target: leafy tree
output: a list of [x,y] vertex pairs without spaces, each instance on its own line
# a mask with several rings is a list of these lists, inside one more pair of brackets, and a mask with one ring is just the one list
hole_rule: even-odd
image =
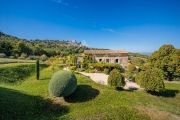
[[5,53],[7,56],[14,55],[18,57],[23,53],[25,53],[29,56],[32,55],[36,55],[40,56],[44,54],[45,54],[49,57],[58,55],[61,56],[73,55],[76,54],[81,53],[88,47],[83,46],[80,42],[75,41],[57,40],[32,40],[22,39],[0,32],[0,53]]
[[13,47],[11,43],[10,42],[0,41],[0,53],[4,53],[8,56],[10,56],[12,53]]
[[173,80],[177,75],[178,77],[180,73],[178,73],[179,71],[180,62],[179,55],[180,57],[179,52],[179,50],[174,48],[174,46],[172,45],[164,45],[160,47],[158,51],[156,51],[149,57],[149,61],[152,67],[156,67],[161,69],[162,70],[163,70],[165,77],[169,80]]
[[149,69],[145,71],[141,71],[136,77],[136,81],[139,85],[145,89],[145,91],[150,92],[160,92],[164,90],[165,88],[164,83],[163,79],[164,81],[164,75],[162,70],[157,68],[151,68],[153,69]]
[[23,54],[21,53],[27,53],[25,54],[30,55],[32,53],[32,49],[30,48],[26,45],[25,44],[24,42],[20,41],[18,42],[17,42],[14,50],[16,54],[17,53],[19,55]]
[[41,55],[45,54],[45,49],[44,51],[41,47],[37,46],[36,46],[34,50],[34,54],[37,55]]

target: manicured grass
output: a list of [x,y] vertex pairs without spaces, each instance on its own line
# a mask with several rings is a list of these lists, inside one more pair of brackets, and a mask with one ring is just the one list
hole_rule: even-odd
[[[0,66],[0,83],[12,83],[10,84],[14,83],[12,84],[19,82],[20,82],[31,75],[31,74],[35,72],[35,64],[5,64],[7,65]],[[41,63],[41,68],[43,68],[46,66],[42,64]]]
[[120,120],[142,120],[155,119],[159,120],[174,119],[178,119],[180,116],[180,84],[170,84],[172,83],[165,84],[168,91],[160,96],[151,95],[146,93],[142,91],[117,91],[110,87],[105,86],[95,83],[88,78],[79,74],[75,74],[78,80],[78,85],[77,89],[74,94],[68,97],[64,98],[56,98],[49,96],[48,91],[48,84],[51,77],[53,73],[50,67],[48,67],[40,72],[40,80],[35,80],[35,74],[28,78],[20,84],[15,85],[5,84],[0,84],[0,119],[6,119],[10,120],[13,119],[33,119],[54,120],[61,119],[94,120],[107,120],[111,119]]
[[0,64],[4,64],[13,63],[35,63],[35,60],[28,60],[24,59],[26,60],[21,59],[17,59],[7,58],[0,58]]

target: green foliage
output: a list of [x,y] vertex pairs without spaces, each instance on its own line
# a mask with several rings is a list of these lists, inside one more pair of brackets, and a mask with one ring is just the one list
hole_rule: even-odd
[[158,51],[154,52],[149,58],[149,61],[152,67],[156,67],[162,70],[163,70],[165,76],[168,80],[172,80],[178,77],[180,77],[179,67],[180,65],[180,54],[179,49],[175,49],[173,45],[164,45],[160,47]]
[[142,83],[143,83],[144,77],[144,71],[140,71],[142,72],[137,73],[135,77],[135,81],[138,85],[142,86],[141,82]]
[[71,66],[69,67],[71,71],[75,71],[76,70],[76,66]]
[[0,38],[0,53],[4,53],[8,56],[10,56],[12,54],[13,48],[13,44],[12,46],[13,41],[12,43],[8,41],[5,41],[1,40],[1,35]]
[[15,83],[25,80],[23,79],[29,76],[36,71],[34,69],[35,65],[33,64],[23,64],[21,65],[10,65],[2,67],[0,67],[0,84],[1,82],[6,83]]
[[125,79],[123,75],[118,71],[120,70],[114,69],[110,72],[110,74],[108,78],[108,84],[111,86],[118,88],[119,87],[123,87],[125,84]]
[[44,54],[40,56],[40,60],[43,61],[47,60],[48,57]]
[[17,58],[21,59],[26,59],[27,55],[26,53],[22,53],[20,57]]
[[136,68],[136,66],[132,64],[129,64],[127,68],[126,75],[127,79],[133,80],[134,81],[135,80],[135,76],[138,71]]
[[36,79],[39,80],[40,73],[40,69],[39,66],[40,68],[39,63],[39,59],[37,59],[36,62]]
[[161,69],[155,68],[151,68],[153,69],[149,69],[145,71],[143,71],[137,74],[139,75],[136,76],[136,80],[139,85],[140,83],[140,86],[144,87],[145,91],[150,92],[160,92],[164,90],[165,88],[164,83],[163,79],[164,81],[164,77],[163,72]]
[[[172,120],[176,119],[180,114],[179,110],[180,106],[179,102],[180,100],[180,89],[179,84],[173,83],[165,83],[169,96],[163,96],[159,97],[157,96],[153,96],[141,91],[136,91],[136,90],[132,92],[128,91],[124,91],[120,93],[115,91],[111,88],[95,83],[91,79],[80,74],[76,74],[78,82],[78,86],[76,90],[72,95],[71,99],[73,99],[75,103],[68,102],[64,102],[64,100],[54,97],[49,97],[47,87],[52,73],[50,67],[41,71],[41,75],[43,80],[38,81],[34,82],[35,74],[25,79],[25,82],[19,85],[0,84],[0,119],[4,120],[12,120],[16,119],[20,120],[29,119],[38,120],[42,119],[47,120],[67,120],[71,119],[80,120],[127,120],[151,120],[149,119],[165,120],[167,119]],[[158,118],[156,117],[158,113]],[[99,91],[99,94],[96,92]]]
[[121,65],[117,64],[109,63],[93,63],[89,65],[91,66],[99,71],[104,71],[105,68],[108,68],[110,71],[114,69],[117,69],[121,72],[125,71],[124,70]]
[[148,55],[137,53],[133,53],[129,52],[128,55],[130,59],[137,58],[146,58],[144,59],[148,58]]
[[108,75],[110,72],[111,71],[107,68],[105,68],[104,71],[104,73]]
[[63,97],[71,95],[75,90],[77,86],[77,80],[75,76],[72,72],[64,71],[59,71],[57,72],[53,75],[51,80],[49,84],[49,91],[50,95],[59,97]]
[[80,43],[82,42],[73,41],[75,42],[70,41],[60,40],[30,40],[22,39],[9,35],[0,32],[0,53],[4,53],[8,56],[12,55],[16,55],[18,58],[22,53],[26,53],[28,56],[31,55],[40,56],[44,54],[45,54],[50,57],[50,56],[54,56],[58,55],[63,56],[72,55],[76,54],[81,53],[85,50],[83,49],[87,49],[88,48],[84,46]]
[[14,55],[15,54],[21,55],[22,53],[26,54],[26,58],[27,56],[28,55],[32,53],[32,49],[28,46],[24,43],[26,42],[20,41],[17,42],[17,44],[16,42],[14,47],[13,45],[14,49],[13,47],[14,51]]

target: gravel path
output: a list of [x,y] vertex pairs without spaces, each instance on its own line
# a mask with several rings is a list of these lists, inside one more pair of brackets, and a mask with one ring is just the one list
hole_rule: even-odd
[[104,84],[102,85],[107,85],[107,83],[108,75],[101,73],[92,73],[80,72],[81,75],[82,73],[82,75],[90,77],[91,79],[97,83]]
[[[107,85],[108,76],[110,76],[103,73],[92,73],[80,72],[80,74],[90,77],[91,79],[97,83],[105,85]],[[130,81],[126,79],[125,78],[126,84],[124,87],[124,89],[130,90],[134,90],[141,89],[143,88],[139,88],[141,87],[135,83]]]

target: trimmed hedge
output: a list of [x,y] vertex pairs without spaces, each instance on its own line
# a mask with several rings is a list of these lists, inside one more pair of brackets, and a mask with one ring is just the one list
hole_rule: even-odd
[[161,69],[155,68],[151,68],[153,69],[149,69],[145,71],[143,71],[137,74],[136,78],[136,82],[142,87],[144,87],[145,91],[150,92],[160,92],[164,91],[165,87],[163,79],[164,81],[164,77],[163,72]]
[[125,84],[125,79],[123,75],[118,71],[120,70],[115,69],[111,71],[109,76],[108,79],[108,84],[111,86],[118,88],[119,87],[123,87]]
[[49,91],[50,95],[58,97],[63,97],[71,95],[75,90],[77,87],[77,80],[75,76],[72,72],[66,71],[59,71],[57,72],[53,75],[49,84]]

